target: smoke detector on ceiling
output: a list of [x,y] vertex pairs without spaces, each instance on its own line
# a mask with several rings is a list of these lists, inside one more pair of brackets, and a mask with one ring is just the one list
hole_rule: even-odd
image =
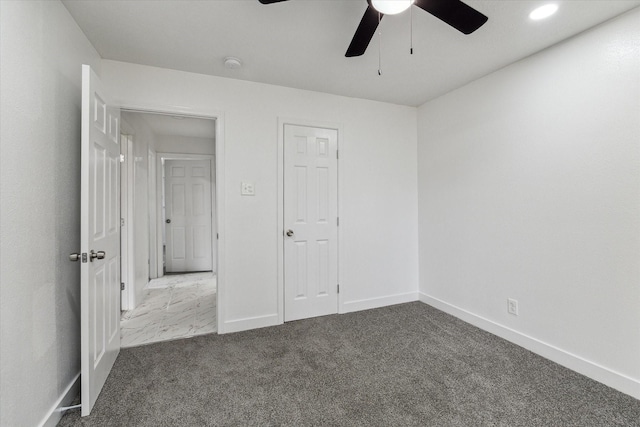
[[241,60],[235,57],[225,57],[224,62],[225,68],[230,69],[237,69],[241,68],[242,65]]

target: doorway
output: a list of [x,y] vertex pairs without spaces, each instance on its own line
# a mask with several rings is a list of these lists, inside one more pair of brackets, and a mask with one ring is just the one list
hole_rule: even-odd
[[[127,294],[128,305],[123,307],[121,319],[122,347],[131,347],[159,341],[189,337],[217,331],[217,242],[216,163],[217,123],[216,119],[122,109],[122,128],[130,145],[130,156],[125,156],[125,164],[122,169],[129,171],[127,190],[131,203],[122,214],[123,218],[131,218],[126,235],[130,256],[123,263],[123,270],[129,271],[130,282],[124,284],[122,292]],[[166,183],[167,167],[170,167],[170,180]],[[172,216],[167,216],[167,201]],[[171,256],[167,268],[167,253]],[[184,176],[180,182],[180,170]]]

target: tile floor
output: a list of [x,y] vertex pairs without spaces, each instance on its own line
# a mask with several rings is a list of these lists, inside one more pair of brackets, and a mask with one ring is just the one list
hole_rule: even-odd
[[121,347],[133,347],[151,343],[213,333],[217,331],[216,312],[216,275],[210,272],[175,275],[167,275],[161,278],[151,280],[144,291],[145,297],[141,305],[130,311],[123,312],[121,319]]

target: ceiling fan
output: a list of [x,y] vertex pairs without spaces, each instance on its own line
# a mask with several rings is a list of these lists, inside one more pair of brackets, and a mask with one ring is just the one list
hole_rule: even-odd
[[[382,17],[386,14],[397,14],[414,5],[426,11],[463,33],[470,34],[479,28],[488,20],[486,16],[459,0],[367,0],[368,5],[345,55],[347,57],[359,56],[364,54],[375,32]],[[288,0],[258,0],[263,4],[271,4]]]

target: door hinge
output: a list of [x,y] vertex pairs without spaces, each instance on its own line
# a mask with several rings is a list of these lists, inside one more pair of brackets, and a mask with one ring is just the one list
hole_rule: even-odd
[[339,217],[337,217],[337,226],[339,226]]
[[120,161],[121,163],[125,162],[125,156],[124,154],[120,154]]
[[337,284],[337,292],[339,295],[340,291],[340,286],[341,285]]
[[123,282],[121,282],[121,286],[120,287],[121,291],[125,290],[125,283]]
[[336,150],[336,159],[339,159],[339,152],[340,151]]
[[120,223],[121,227],[124,227],[125,225],[125,219],[123,218],[122,217]]
[[216,239],[219,240],[219,235],[220,234],[216,233]]

